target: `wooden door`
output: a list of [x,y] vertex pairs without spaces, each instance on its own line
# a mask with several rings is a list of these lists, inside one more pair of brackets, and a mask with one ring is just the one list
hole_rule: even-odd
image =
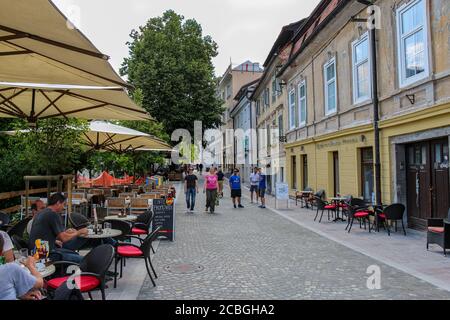
[[432,177],[431,185],[432,207],[432,214],[434,218],[447,218],[449,206],[449,155],[448,139],[444,139],[442,140],[438,140],[431,142],[431,173]]
[[423,228],[426,226],[426,219],[432,216],[431,191],[431,179],[430,160],[429,143],[427,142],[411,144],[406,148],[407,152],[407,197],[408,219],[409,226]]

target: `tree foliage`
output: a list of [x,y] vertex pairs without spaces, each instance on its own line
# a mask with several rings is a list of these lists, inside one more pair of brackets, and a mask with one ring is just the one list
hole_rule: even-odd
[[192,19],[185,20],[183,16],[176,14],[173,10],[168,10],[160,17],[151,18],[146,25],[132,31],[130,35],[132,39],[128,44],[129,48],[129,56],[123,63],[121,70],[121,75],[127,75],[129,80],[140,91],[132,92],[133,96],[141,94],[142,105],[154,118],[163,124],[166,131],[170,133],[179,128],[187,129],[193,134],[194,121],[203,121],[203,129],[215,127],[221,124],[220,116],[223,111],[220,100],[216,96],[214,69],[211,59],[217,55],[217,45],[210,36],[203,36],[201,25]]
[[87,131],[87,122],[81,120],[71,119],[49,119],[38,121],[36,129],[29,129],[23,121],[17,120],[13,120],[8,124],[4,124],[2,129],[11,130],[16,130],[15,134],[8,137],[3,136],[2,155],[0,159],[0,175],[2,178],[0,185],[0,191],[8,191],[16,189],[23,189],[24,186],[22,177],[26,175],[47,175],[72,173],[77,169],[84,165],[83,161],[84,149],[80,142],[82,132]]

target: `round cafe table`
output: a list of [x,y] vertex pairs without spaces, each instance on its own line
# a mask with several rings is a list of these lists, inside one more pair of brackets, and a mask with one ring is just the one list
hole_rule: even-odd
[[89,233],[88,235],[81,236],[88,239],[97,239],[114,238],[119,236],[122,235],[122,231],[117,229],[102,229],[102,232],[98,234],[93,233]]
[[46,266],[44,270],[38,271],[41,275],[44,278],[48,277],[54,274],[56,270],[55,266],[52,264],[50,264]]
[[[56,272],[56,268],[53,263],[49,263],[45,265],[45,268],[41,269],[40,270],[36,264],[36,268],[38,272],[39,272],[43,279],[52,275]],[[30,274],[32,274],[31,273],[28,268],[24,267],[26,266],[16,260],[16,264],[17,263],[22,267]]]
[[346,199],[345,197],[333,197],[329,199],[335,206],[336,218],[332,221],[336,222],[339,221],[345,221],[344,219],[339,216],[339,204],[343,203]]
[[120,217],[117,215],[110,215],[103,218],[104,221],[113,220],[120,220],[124,221],[133,222],[137,220],[137,216],[133,215],[128,215],[124,217]]

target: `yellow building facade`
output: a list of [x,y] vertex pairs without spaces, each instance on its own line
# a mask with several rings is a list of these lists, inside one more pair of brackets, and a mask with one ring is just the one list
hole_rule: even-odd
[[[373,118],[374,110],[372,95],[371,34],[365,19],[370,18],[370,10],[359,2],[331,1],[323,0],[293,39],[289,54],[291,58],[283,67],[278,75],[286,84],[287,89],[286,114],[297,117],[300,121],[292,121],[287,133],[286,156],[286,175],[292,193],[309,187],[316,191],[323,189],[328,199],[338,193],[363,198],[369,202],[375,202],[375,146]],[[450,80],[449,29],[450,2],[442,0],[377,0],[375,4],[382,22],[380,29],[376,29],[376,40],[379,110],[381,173],[381,201],[386,204],[398,202],[406,206],[406,220],[411,227],[426,228],[426,218],[446,218],[450,205],[449,181],[450,109]]]

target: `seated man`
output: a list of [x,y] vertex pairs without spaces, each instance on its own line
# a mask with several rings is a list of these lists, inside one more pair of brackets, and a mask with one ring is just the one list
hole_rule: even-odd
[[[35,261],[33,257],[29,257],[24,264],[28,268],[29,272],[24,268],[18,264],[13,262],[12,263],[7,260],[8,264],[0,265],[0,300],[14,300],[18,299],[31,300],[40,300],[42,297],[39,289],[43,287],[44,282],[40,274],[35,267]],[[5,245],[5,241],[3,237],[0,237],[0,256],[4,256],[5,253],[4,248],[8,248],[8,244]]]
[[50,250],[49,258],[54,261],[63,260],[78,263],[81,261],[82,257],[74,251],[66,248],[57,248],[57,240],[58,240],[65,244],[79,237],[87,234],[88,232],[87,228],[79,229],[81,230],[69,229],[65,230],[60,214],[64,212],[64,208],[66,199],[62,193],[55,193],[48,199],[48,207],[39,213],[34,220],[30,234],[29,249],[33,250],[37,239],[48,241]]
[[44,209],[45,209],[45,205],[43,201],[41,200],[36,200],[31,206],[31,211],[32,219],[28,222],[27,226],[27,230],[26,228],[28,235],[29,235],[31,231],[33,221],[37,214]]
[[4,257],[5,259],[5,263],[15,262],[14,261],[15,259],[13,251],[14,247],[10,237],[9,236],[6,232],[2,231],[0,231],[0,257]]

